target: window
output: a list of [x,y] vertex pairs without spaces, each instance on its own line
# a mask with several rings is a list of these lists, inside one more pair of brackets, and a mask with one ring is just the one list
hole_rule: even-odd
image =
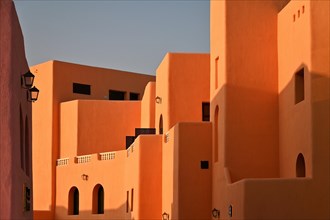
[[305,177],[305,162],[303,154],[300,153],[297,158],[296,165],[296,177]]
[[30,176],[30,166],[31,168],[30,159],[30,146],[29,129],[29,125],[27,116],[26,115],[25,124],[25,171],[27,176]]
[[81,94],[90,95],[91,93],[91,86],[86,84],[74,83],[73,84],[73,93]]
[[71,215],[79,215],[79,189],[78,191],[77,187],[72,187],[69,192],[68,205],[68,214]]
[[20,159],[21,169],[24,170],[24,137],[23,135],[24,133],[23,126],[24,128],[23,123],[23,119],[21,105],[20,107]]
[[163,118],[161,114],[159,122],[159,134],[163,134]]
[[134,190],[132,187],[131,192],[131,211],[133,211],[133,207],[134,195]]
[[218,162],[218,138],[219,128],[218,130],[219,125],[219,121],[218,117],[219,113],[219,108],[217,105],[215,111],[214,128],[215,135],[214,142],[214,161],[217,162]]
[[24,200],[23,198],[24,204],[24,211],[30,211],[31,209],[31,189],[24,184],[23,185],[23,194]]
[[137,93],[130,93],[130,100],[139,100],[139,94]]
[[129,210],[129,191],[127,191],[126,205],[126,211],[128,214]]
[[109,90],[109,100],[125,100],[125,92],[112,90]]
[[95,214],[104,214],[104,190],[102,185],[98,184],[94,187],[93,192],[93,201],[92,213]]
[[304,100],[304,68],[300,69],[295,75],[295,104],[296,104]]
[[215,62],[215,89],[219,88],[218,87],[218,65],[219,57],[216,57]]
[[203,102],[202,105],[202,121],[210,121],[210,104],[209,102],[205,103],[207,102]]
[[208,169],[209,167],[209,161],[201,161],[200,163],[201,169]]

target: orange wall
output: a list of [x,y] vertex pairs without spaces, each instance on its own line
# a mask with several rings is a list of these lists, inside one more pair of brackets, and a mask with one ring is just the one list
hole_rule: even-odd
[[[54,216],[58,219],[120,219],[124,218],[145,219],[157,219],[161,214],[161,180],[159,177],[161,174],[161,136],[140,135],[129,149],[115,152],[115,157],[110,160],[100,160],[99,154],[92,154],[90,162],[82,163],[74,163],[74,157],[70,157],[68,165],[57,166],[56,215]],[[92,192],[95,185],[100,184],[104,187],[104,214],[92,214]],[[68,194],[72,186],[77,186],[79,193],[79,216],[68,215]],[[129,191],[129,211],[126,213],[126,192]],[[133,211],[131,211],[131,190],[134,189],[133,204]],[[81,176],[84,174],[88,175],[88,180],[83,180]],[[153,146],[152,150],[149,146]]]
[[[279,13],[278,20],[279,21],[278,30],[279,54],[278,52],[279,64],[279,99],[280,143],[279,147],[280,159],[280,167],[281,177],[296,177],[296,160],[299,153],[303,154],[305,158],[306,170],[306,176],[312,177],[312,166],[311,125],[311,101],[310,103],[311,95],[311,35],[306,34],[311,32],[311,14],[310,1],[304,2],[291,2]],[[301,67],[305,67],[305,100],[299,103],[295,104],[295,90],[294,75]],[[305,6],[305,12],[302,13],[302,6]],[[301,11],[298,19],[298,10]],[[296,20],[292,21],[295,14]]]
[[[211,215],[211,168],[211,145],[212,141],[211,134],[211,123],[177,123],[168,133],[168,142],[163,145],[163,149],[162,194],[162,212],[166,212],[170,215],[170,219],[208,219]],[[200,164],[202,160],[209,161],[209,169],[201,169]]]
[[225,103],[226,107],[225,118],[226,127],[225,148],[225,165],[229,168],[233,181],[249,177],[278,177],[278,108],[277,83],[277,9],[272,1],[255,1],[251,2],[243,1],[226,1],[226,73],[227,83],[225,89]]
[[162,116],[163,120],[163,133],[165,133],[169,130],[168,117],[170,117],[169,113],[169,109],[167,107],[169,104],[169,75],[170,55],[171,54],[167,53],[158,67],[156,71],[156,76],[157,74],[156,81],[156,99],[158,96],[161,100],[160,103],[156,103],[155,110],[155,122],[157,134],[159,134],[160,117]]
[[141,128],[156,128],[155,121],[155,97],[156,83],[154,82],[149,82],[146,87],[144,93],[143,97],[141,101]]
[[164,126],[164,133],[165,133],[178,122],[193,121],[197,122],[202,120],[202,102],[209,102],[209,54],[194,54],[172,53],[168,53],[165,57],[157,70],[156,95],[162,98],[161,104],[156,104],[156,126],[159,127],[159,122],[160,116],[162,113]]
[[[34,164],[48,164],[41,167],[34,166],[35,177],[34,182],[39,188],[38,192],[34,192],[36,197],[35,202],[35,210],[40,212],[47,218],[51,218],[54,208],[52,204],[55,204],[55,161],[59,158],[60,134],[60,103],[66,101],[78,99],[94,99],[101,100],[108,99],[109,89],[130,92],[139,93],[141,99],[146,84],[150,81],[154,81],[156,77],[147,75],[137,74],[115,70],[92,67],[56,61],[50,61],[45,63],[31,67],[31,71],[36,75],[35,85],[40,89],[40,95],[37,104],[33,106],[33,115],[34,119],[33,126],[33,141],[34,151],[33,149]],[[77,94],[72,92],[72,84],[73,82],[91,85],[91,95],[87,95]],[[140,120],[139,111],[136,119]]]
[[[55,173],[53,170],[54,163],[52,159],[54,149],[52,144],[53,122],[53,109],[52,105],[53,87],[53,82],[52,84],[53,76],[45,73],[52,73],[52,61],[38,65],[38,70],[31,66],[31,70],[35,76],[35,83],[40,91],[38,101],[34,103],[32,112],[33,120],[32,125],[33,133],[32,131],[33,159],[33,183],[36,190],[33,191],[34,201],[34,210],[43,211],[46,220],[52,218],[52,212],[55,199],[53,192],[54,186],[52,183]],[[42,166],[38,165],[42,164]]]

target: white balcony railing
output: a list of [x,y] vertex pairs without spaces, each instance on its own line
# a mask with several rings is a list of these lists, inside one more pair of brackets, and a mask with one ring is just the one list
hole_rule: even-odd
[[76,163],[79,163],[77,164],[82,163],[87,163],[91,161],[91,155],[84,155],[82,156],[78,156],[74,157],[76,158]]
[[60,158],[62,159],[57,159],[56,164],[56,166],[61,166],[68,165],[69,161],[69,158]]
[[100,160],[111,160],[115,159],[115,152],[105,152],[103,153],[99,153],[99,156]]

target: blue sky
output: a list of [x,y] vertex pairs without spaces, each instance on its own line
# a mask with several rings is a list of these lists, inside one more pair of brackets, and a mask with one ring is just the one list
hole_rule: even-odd
[[92,1],[80,0],[14,0],[23,32],[27,59],[30,66],[49,60],[58,60],[89,65],[149,74],[155,74],[156,69],[167,52],[192,52],[209,53],[209,0],[203,0],[153,0],[146,1],[134,0],[98,0]]

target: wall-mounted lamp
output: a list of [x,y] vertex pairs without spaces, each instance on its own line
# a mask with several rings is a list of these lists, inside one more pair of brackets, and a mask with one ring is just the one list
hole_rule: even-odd
[[35,76],[29,71],[27,72],[21,76],[21,86],[26,89],[27,89],[27,100],[30,102],[35,102],[38,98],[39,92],[39,88],[38,90],[35,86],[33,87],[32,88]]
[[35,102],[38,98],[39,93],[39,89],[37,89],[34,85],[34,87],[27,90],[27,100],[31,102]]
[[27,72],[26,73],[22,75],[21,80],[21,84],[23,87],[28,89],[32,87],[34,80],[35,76],[29,71]]
[[157,104],[161,104],[162,102],[162,98],[158,96],[155,98],[155,100]]
[[81,177],[83,180],[87,181],[88,179],[88,175],[86,174],[82,174]]
[[220,218],[220,210],[219,210],[215,208],[212,210],[212,216],[215,218]]
[[165,212],[162,214],[162,220],[169,220],[169,214]]

